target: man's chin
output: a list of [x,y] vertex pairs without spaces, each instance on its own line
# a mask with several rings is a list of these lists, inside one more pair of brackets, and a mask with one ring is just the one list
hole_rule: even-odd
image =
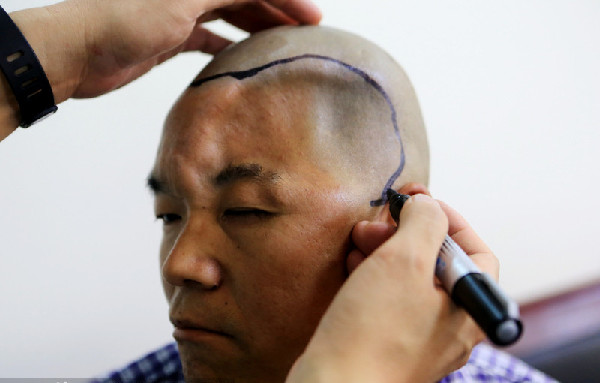
[[272,360],[268,363],[262,363],[258,362],[234,347],[211,347],[205,344],[200,344],[182,341],[178,341],[179,352],[186,383],[284,383],[287,373],[274,374],[272,370],[277,362]]
[[222,344],[223,342],[199,343],[177,340],[180,357],[186,377],[209,378],[223,378],[228,377],[227,372],[231,372],[234,365],[234,361],[240,358],[240,353],[233,349],[232,345]]
[[225,342],[197,343],[186,341],[178,341],[178,347],[184,375],[186,383],[242,383],[247,381],[241,378],[245,375],[243,369],[240,372],[243,358],[239,349],[235,349],[234,345]]

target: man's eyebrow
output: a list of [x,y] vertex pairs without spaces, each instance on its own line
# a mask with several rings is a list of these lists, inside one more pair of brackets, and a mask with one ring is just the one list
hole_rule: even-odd
[[[212,181],[214,185],[219,187],[244,179],[250,179],[261,182],[275,183],[281,177],[275,172],[266,172],[261,165],[254,163],[243,163],[245,164],[230,165],[225,168],[216,175]],[[163,194],[171,194],[167,183],[161,180],[158,176],[151,172],[147,179],[147,187],[151,190],[154,195]]]
[[217,186],[223,186],[242,179],[250,179],[260,181],[276,182],[279,177],[277,173],[264,171],[261,165],[254,163],[244,163],[246,164],[230,165],[225,168],[214,178],[213,183]]

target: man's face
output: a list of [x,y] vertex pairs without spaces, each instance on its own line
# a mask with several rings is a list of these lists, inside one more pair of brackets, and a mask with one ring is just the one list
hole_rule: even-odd
[[368,210],[368,201],[356,195],[342,177],[324,163],[319,146],[318,120],[311,109],[311,87],[298,84],[287,86],[279,82],[261,85],[253,79],[238,80],[223,78],[190,90],[178,101],[167,121],[151,182],[156,190],[155,213],[164,218],[164,231],[160,259],[163,281],[186,378],[233,378],[238,383],[283,381],[291,365],[303,350],[323,313],[346,276],[345,261],[351,228]]

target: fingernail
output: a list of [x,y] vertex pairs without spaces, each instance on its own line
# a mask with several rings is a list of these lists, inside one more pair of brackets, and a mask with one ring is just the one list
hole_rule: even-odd
[[427,202],[432,200],[433,199],[429,196],[425,194],[417,194],[412,196],[412,199],[414,199],[414,201],[422,201]]

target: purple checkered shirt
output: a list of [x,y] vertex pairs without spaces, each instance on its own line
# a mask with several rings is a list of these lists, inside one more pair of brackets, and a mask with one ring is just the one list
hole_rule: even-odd
[[[439,383],[476,383],[480,382],[493,383],[557,383],[557,381],[547,376],[516,358],[506,353],[497,350],[485,344],[481,344],[474,349],[469,360],[465,366],[442,379]],[[135,361],[124,368],[113,372],[105,378],[92,380],[92,383],[185,383],[177,347],[173,342]]]

